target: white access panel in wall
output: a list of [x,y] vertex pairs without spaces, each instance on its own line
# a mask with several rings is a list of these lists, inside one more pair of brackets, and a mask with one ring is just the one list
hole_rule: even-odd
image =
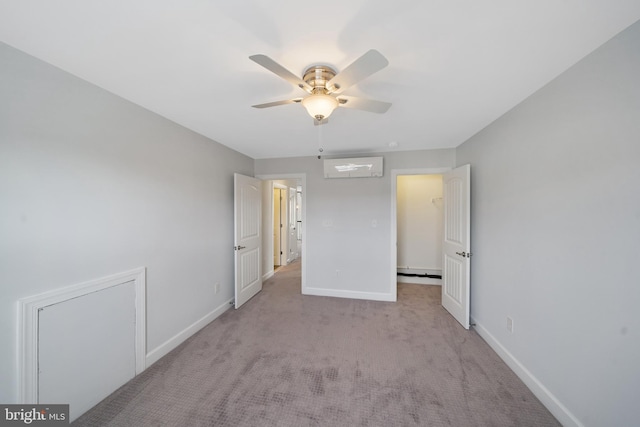
[[331,159],[324,159],[324,178],[346,178],[369,177],[383,177],[383,157],[367,157],[365,158]]
[[145,369],[146,341],[146,269],[143,267],[114,275],[20,299],[18,303],[19,335],[18,355],[19,387],[18,392],[20,403],[27,404],[69,404],[71,421]]
[[39,343],[38,402],[48,404],[70,404],[70,419],[74,420],[136,375],[135,332],[135,290],[134,281],[122,284],[42,308],[39,314]]

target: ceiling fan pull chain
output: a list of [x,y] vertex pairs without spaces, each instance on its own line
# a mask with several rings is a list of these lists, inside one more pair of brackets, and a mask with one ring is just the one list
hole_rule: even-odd
[[318,159],[322,158],[321,157],[321,153],[324,151],[322,145],[322,126],[318,126],[318,152],[319,150]]

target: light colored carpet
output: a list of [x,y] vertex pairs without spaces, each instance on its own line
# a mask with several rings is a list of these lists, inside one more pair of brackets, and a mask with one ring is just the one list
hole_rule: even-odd
[[440,287],[399,283],[397,303],[378,302],[300,295],[300,266],[298,262],[280,269],[265,285],[263,291],[238,310],[230,310],[74,422],[74,426],[411,426],[559,426],[556,420],[475,332],[464,330],[440,305]]

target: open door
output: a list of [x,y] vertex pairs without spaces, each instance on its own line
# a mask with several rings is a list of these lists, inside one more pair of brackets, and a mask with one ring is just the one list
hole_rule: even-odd
[[464,165],[443,175],[444,223],[442,297],[442,304],[465,329],[469,329],[470,303],[470,211],[470,165]]
[[261,180],[235,173],[234,178],[234,236],[235,270],[235,308],[238,308],[262,289],[261,260],[261,203],[262,197]]

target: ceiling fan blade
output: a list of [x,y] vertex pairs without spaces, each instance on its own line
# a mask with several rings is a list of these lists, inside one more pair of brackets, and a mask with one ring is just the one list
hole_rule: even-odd
[[253,61],[279,76],[294,85],[310,93],[312,89],[310,85],[270,58],[268,56],[259,54],[248,57]]
[[372,100],[349,96],[344,96],[342,95],[338,97],[339,105],[340,107],[357,109],[380,114],[384,113],[390,108],[392,104],[387,102]]
[[327,87],[330,88],[336,87],[331,92],[336,94],[357,83],[387,66],[389,62],[381,53],[373,49],[367,52],[339,73],[328,82]]
[[265,108],[294,103],[298,103],[302,101],[302,98],[297,98],[295,99],[278,101],[267,103],[254,105],[251,107],[258,108]]

